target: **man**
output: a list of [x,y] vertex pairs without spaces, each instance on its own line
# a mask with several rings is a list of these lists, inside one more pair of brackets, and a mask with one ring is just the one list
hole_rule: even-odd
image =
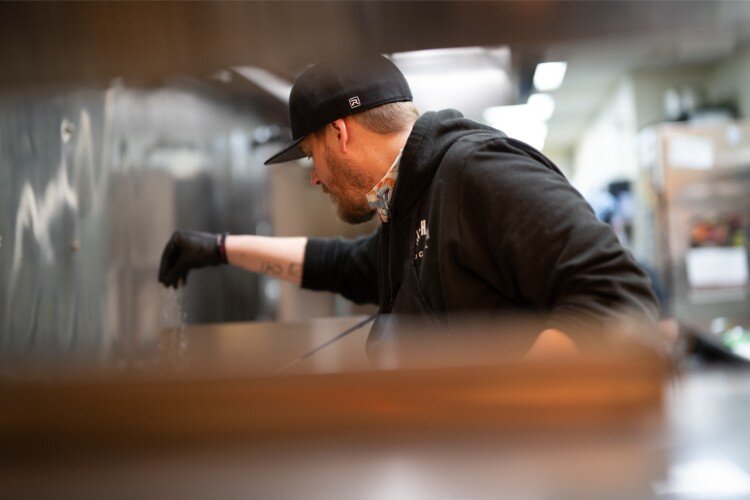
[[313,162],[311,182],[330,194],[341,218],[350,223],[362,223],[377,214],[383,224],[372,235],[351,240],[216,235],[186,231],[175,233],[165,249],[158,278],[163,284],[175,287],[187,278],[189,269],[225,263],[299,283],[304,288],[337,292],[356,302],[379,304],[379,312],[434,316],[446,312],[520,310],[548,314],[550,330],[542,333],[556,349],[571,347],[562,332],[580,317],[605,317],[618,311],[654,318],[658,307],[646,276],[620,244],[610,228],[596,219],[589,206],[552,162],[531,147],[489,127],[470,121],[453,109],[417,115],[406,79],[388,59],[378,56],[345,61],[321,63],[306,70],[294,83],[289,102],[293,141],[265,163],[277,163],[309,156]]

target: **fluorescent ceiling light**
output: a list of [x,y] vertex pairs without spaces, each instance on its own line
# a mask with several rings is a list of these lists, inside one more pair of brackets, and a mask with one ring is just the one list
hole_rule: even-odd
[[231,68],[237,73],[286,104],[287,103],[291,92],[292,84],[286,80],[283,79],[264,69],[250,66],[240,66]]
[[481,47],[460,47],[458,48],[451,48],[431,49],[403,52],[399,52],[392,54],[392,59],[402,62],[427,60],[433,58],[440,58],[471,57],[485,54],[486,50]]
[[487,108],[484,112],[484,120],[491,126],[500,130],[510,137],[526,143],[539,150],[543,148],[545,143],[548,131],[547,124],[542,120],[530,109],[528,105],[516,105],[514,106],[500,106]]
[[392,60],[403,73],[411,88],[415,104],[420,111],[455,108],[471,119],[481,120],[483,111],[488,106],[506,104],[511,102],[514,96],[514,85],[509,75],[510,69],[510,49],[506,47],[487,48],[483,47],[465,47],[396,53],[392,54]]
[[547,91],[554,90],[560,87],[565,75],[567,67],[567,62],[545,62],[537,65],[533,79],[535,87],[541,91]]
[[539,120],[547,122],[553,114],[555,109],[555,100],[550,94],[540,93],[530,95],[527,101],[529,112],[536,116]]

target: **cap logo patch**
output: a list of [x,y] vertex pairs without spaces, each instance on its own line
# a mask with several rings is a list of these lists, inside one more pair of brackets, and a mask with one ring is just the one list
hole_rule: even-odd
[[353,109],[361,106],[361,104],[360,100],[358,96],[353,97],[349,98],[349,104],[351,109]]

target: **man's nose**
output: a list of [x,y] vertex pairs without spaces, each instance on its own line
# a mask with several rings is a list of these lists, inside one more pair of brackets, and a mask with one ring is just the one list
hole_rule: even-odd
[[313,186],[321,184],[321,180],[319,178],[316,173],[315,168],[313,168],[311,172],[310,183]]

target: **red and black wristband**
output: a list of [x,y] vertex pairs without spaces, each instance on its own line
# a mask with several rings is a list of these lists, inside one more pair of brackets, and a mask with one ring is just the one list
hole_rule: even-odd
[[217,243],[219,252],[220,262],[224,264],[228,264],[228,261],[226,251],[226,239],[229,234],[228,232],[224,232],[226,233],[221,233],[217,235]]

